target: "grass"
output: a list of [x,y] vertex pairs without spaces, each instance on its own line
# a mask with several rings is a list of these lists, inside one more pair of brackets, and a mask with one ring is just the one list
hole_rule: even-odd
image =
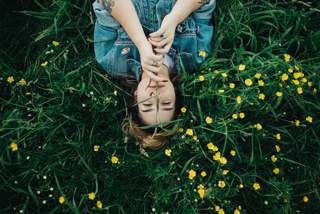
[[[286,1],[282,0],[260,1],[239,0],[219,1],[214,16],[215,31],[214,46],[209,58],[201,65],[196,73],[184,74],[182,84],[183,102],[187,111],[179,114],[177,122],[181,129],[168,145],[159,151],[149,151],[143,155],[133,141],[121,133],[119,118],[125,118],[125,100],[131,95],[106,75],[96,63],[93,52],[93,26],[94,18],[90,1],[57,0],[47,1],[30,0],[25,2],[13,1],[7,4],[0,3],[5,19],[0,20],[0,117],[1,213],[213,213],[234,213],[236,208],[242,213],[316,213],[319,209],[320,112],[319,85],[320,63],[320,5],[318,1]],[[195,177],[189,176],[190,169],[197,173]],[[284,54],[290,54],[290,60],[284,61]],[[243,71],[238,70],[240,64],[247,65]],[[245,79],[251,79],[252,85],[245,85]],[[254,182],[261,186],[258,190],[253,189]],[[95,198],[91,201],[88,195],[95,192]],[[15,79],[12,83],[7,82],[9,75]],[[20,79],[26,79],[26,84],[18,84]],[[281,80],[284,74],[288,74],[288,80]],[[58,46],[53,46],[52,41],[60,41]],[[265,99],[258,99],[261,93],[265,94]],[[279,168],[279,174],[273,173],[274,168]],[[213,122],[208,124],[207,117],[211,117]],[[297,90],[300,86],[303,91],[300,95]],[[119,163],[112,163],[117,156]],[[282,92],[282,96],[276,96],[276,92]],[[96,204],[99,200],[102,204],[101,208]],[[40,65],[48,60],[46,67]],[[228,86],[234,82],[234,89]],[[244,118],[240,118],[240,113],[244,113]],[[61,195],[65,201],[59,202]],[[204,198],[199,197],[205,192]]]

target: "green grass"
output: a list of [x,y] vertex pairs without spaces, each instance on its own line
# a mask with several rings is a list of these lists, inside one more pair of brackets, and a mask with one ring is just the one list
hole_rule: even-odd
[[[147,151],[147,156],[143,155],[133,141],[122,134],[120,124],[125,115],[125,101],[131,94],[107,76],[95,61],[93,50],[93,23],[94,19],[90,1],[55,0],[47,1],[30,0],[25,2],[18,1],[0,5],[5,18],[0,20],[0,158],[1,168],[0,175],[1,213],[55,213],[219,213],[214,210],[217,205],[227,213],[233,213],[235,208],[241,205],[241,213],[316,213],[320,208],[320,182],[319,178],[320,144],[320,101],[319,97],[320,51],[320,3],[316,1],[286,1],[282,0],[260,1],[237,0],[219,1],[214,16],[215,32],[214,47],[210,56],[199,68],[197,72],[183,76],[182,89],[182,102],[187,109],[187,113],[180,113],[177,122],[183,131],[174,136],[169,144],[159,151]],[[217,146],[222,156],[228,158],[225,165],[213,159],[214,152],[206,148],[209,141]],[[300,86],[293,84],[294,76],[287,70],[296,65],[304,75],[306,82],[299,81]],[[204,185],[206,195],[202,200],[197,191],[198,184]],[[261,73],[265,86],[259,86],[255,73]],[[245,118],[233,119],[231,114],[245,112]],[[187,177],[190,169],[196,170],[196,176],[192,181]],[[112,154],[119,158],[120,164],[111,164]],[[287,52],[293,58],[287,63],[282,56]],[[15,152],[9,147],[13,141],[19,146]],[[247,68],[243,72],[237,69],[239,64],[245,64]],[[249,78],[254,82],[251,86],[245,86],[244,81]],[[281,81],[281,76],[286,73],[290,77],[286,82]],[[194,138],[184,133],[188,129],[193,129]],[[253,190],[253,182],[259,182],[260,190]],[[27,83],[24,87],[17,84],[23,77]],[[94,192],[96,197],[93,201],[88,198],[89,192]],[[96,207],[97,199],[103,203],[103,210]],[[217,187],[220,180],[225,180],[225,188]],[[165,148],[171,148],[171,157],[165,155]],[[205,122],[208,115],[214,120],[210,125]],[[271,171],[277,166],[281,172],[276,175]],[[14,83],[6,82],[9,75],[14,77]],[[265,100],[257,99],[260,92],[265,94]],[[64,196],[66,202],[59,204],[59,196]],[[263,129],[258,130],[253,126],[259,122]],[[52,46],[53,40],[61,42],[59,46]],[[306,121],[307,116],[313,117],[312,124]],[[280,141],[274,137],[278,132],[282,135]],[[303,89],[303,94],[296,93],[299,86]],[[275,96],[276,91],[282,91],[282,97]],[[226,175],[221,174],[223,169],[231,170]],[[94,151],[95,144],[100,146],[99,152]],[[276,162],[271,161],[272,154],[278,158]],[[199,174],[203,170],[207,172],[205,178]],[[46,67],[40,66],[45,60],[49,62]],[[235,83],[235,88],[229,89],[230,82]],[[302,202],[305,195],[310,200],[306,203]],[[241,103],[237,103],[236,96],[241,96]],[[204,75],[204,81],[199,81],[199,75]],[[295,125],[295,120],[300,120],[300,127]],[[235,150],[236,156],[230,155],[230,150]],[[275,145],[279,145],[280,151],[276,152]],[[241,182],[245,188],[238,189]]]

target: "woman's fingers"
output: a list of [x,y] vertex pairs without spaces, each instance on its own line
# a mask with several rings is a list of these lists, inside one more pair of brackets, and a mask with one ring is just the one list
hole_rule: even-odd
[[162,40],[157,42],[158,41],[154,41],[150,39],[149,40],[151,44],[157,47],[161,47],[165,45],[172,40],[170,39],[172,38],[166,38]]
[[159,54],[167,54],[169,52],[172,45],[173,41],[169,43],[164,47],[162,48],[154,48],[155,51]]
[[147,70],[144,70],[145,73],[146,71],[146,73],[152,80],[156,81],[165,82],[163,81],[167,81],[169,80],[163,77],[158,76],[151,72]]

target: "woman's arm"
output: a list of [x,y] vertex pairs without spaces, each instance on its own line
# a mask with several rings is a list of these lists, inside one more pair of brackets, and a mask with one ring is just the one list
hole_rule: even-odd
[[137,14],[134,6],[131,0],[99,0],[108,12],[117,20],[127,33],[136,46],[137,46],[139,50],[141,46],[147,42],[148,42]]
[[170,16],[174,17],[172,18],[176,25],[180,24],[183,21],[194,11],[201,7],[204,4],[208,3],[211,0],[176,0],[176,2],[170,13]]

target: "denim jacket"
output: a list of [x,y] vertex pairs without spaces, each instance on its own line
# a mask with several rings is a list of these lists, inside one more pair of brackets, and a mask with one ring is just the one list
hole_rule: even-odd
[[[124,77],[130,77],[140,81],[141,79],[141,68],[139,51],[124,29],[115,18],[96,1],[93,4],[94,12],[97,18],[95,23],[94,34],[94,46],[95,56],[98,63],[105,71],[113,77],[119,78]],[[203,62],[211,52],[213,44],[212,43],[214,34],[213,17],[213,12],[216,6],[216,0],[210,0],[193,12],[182,22],[177,26],[173,43],[168,54],[174,60],[174,67],[172,71],[175,74],[180,73],[182,68],[180,63],[181,61],[186,71],[195,69],[197,65]],[[172,9],[177,0],[132,0],[142,26],[146,35],[156,31],[160,28],[163,19]]]

